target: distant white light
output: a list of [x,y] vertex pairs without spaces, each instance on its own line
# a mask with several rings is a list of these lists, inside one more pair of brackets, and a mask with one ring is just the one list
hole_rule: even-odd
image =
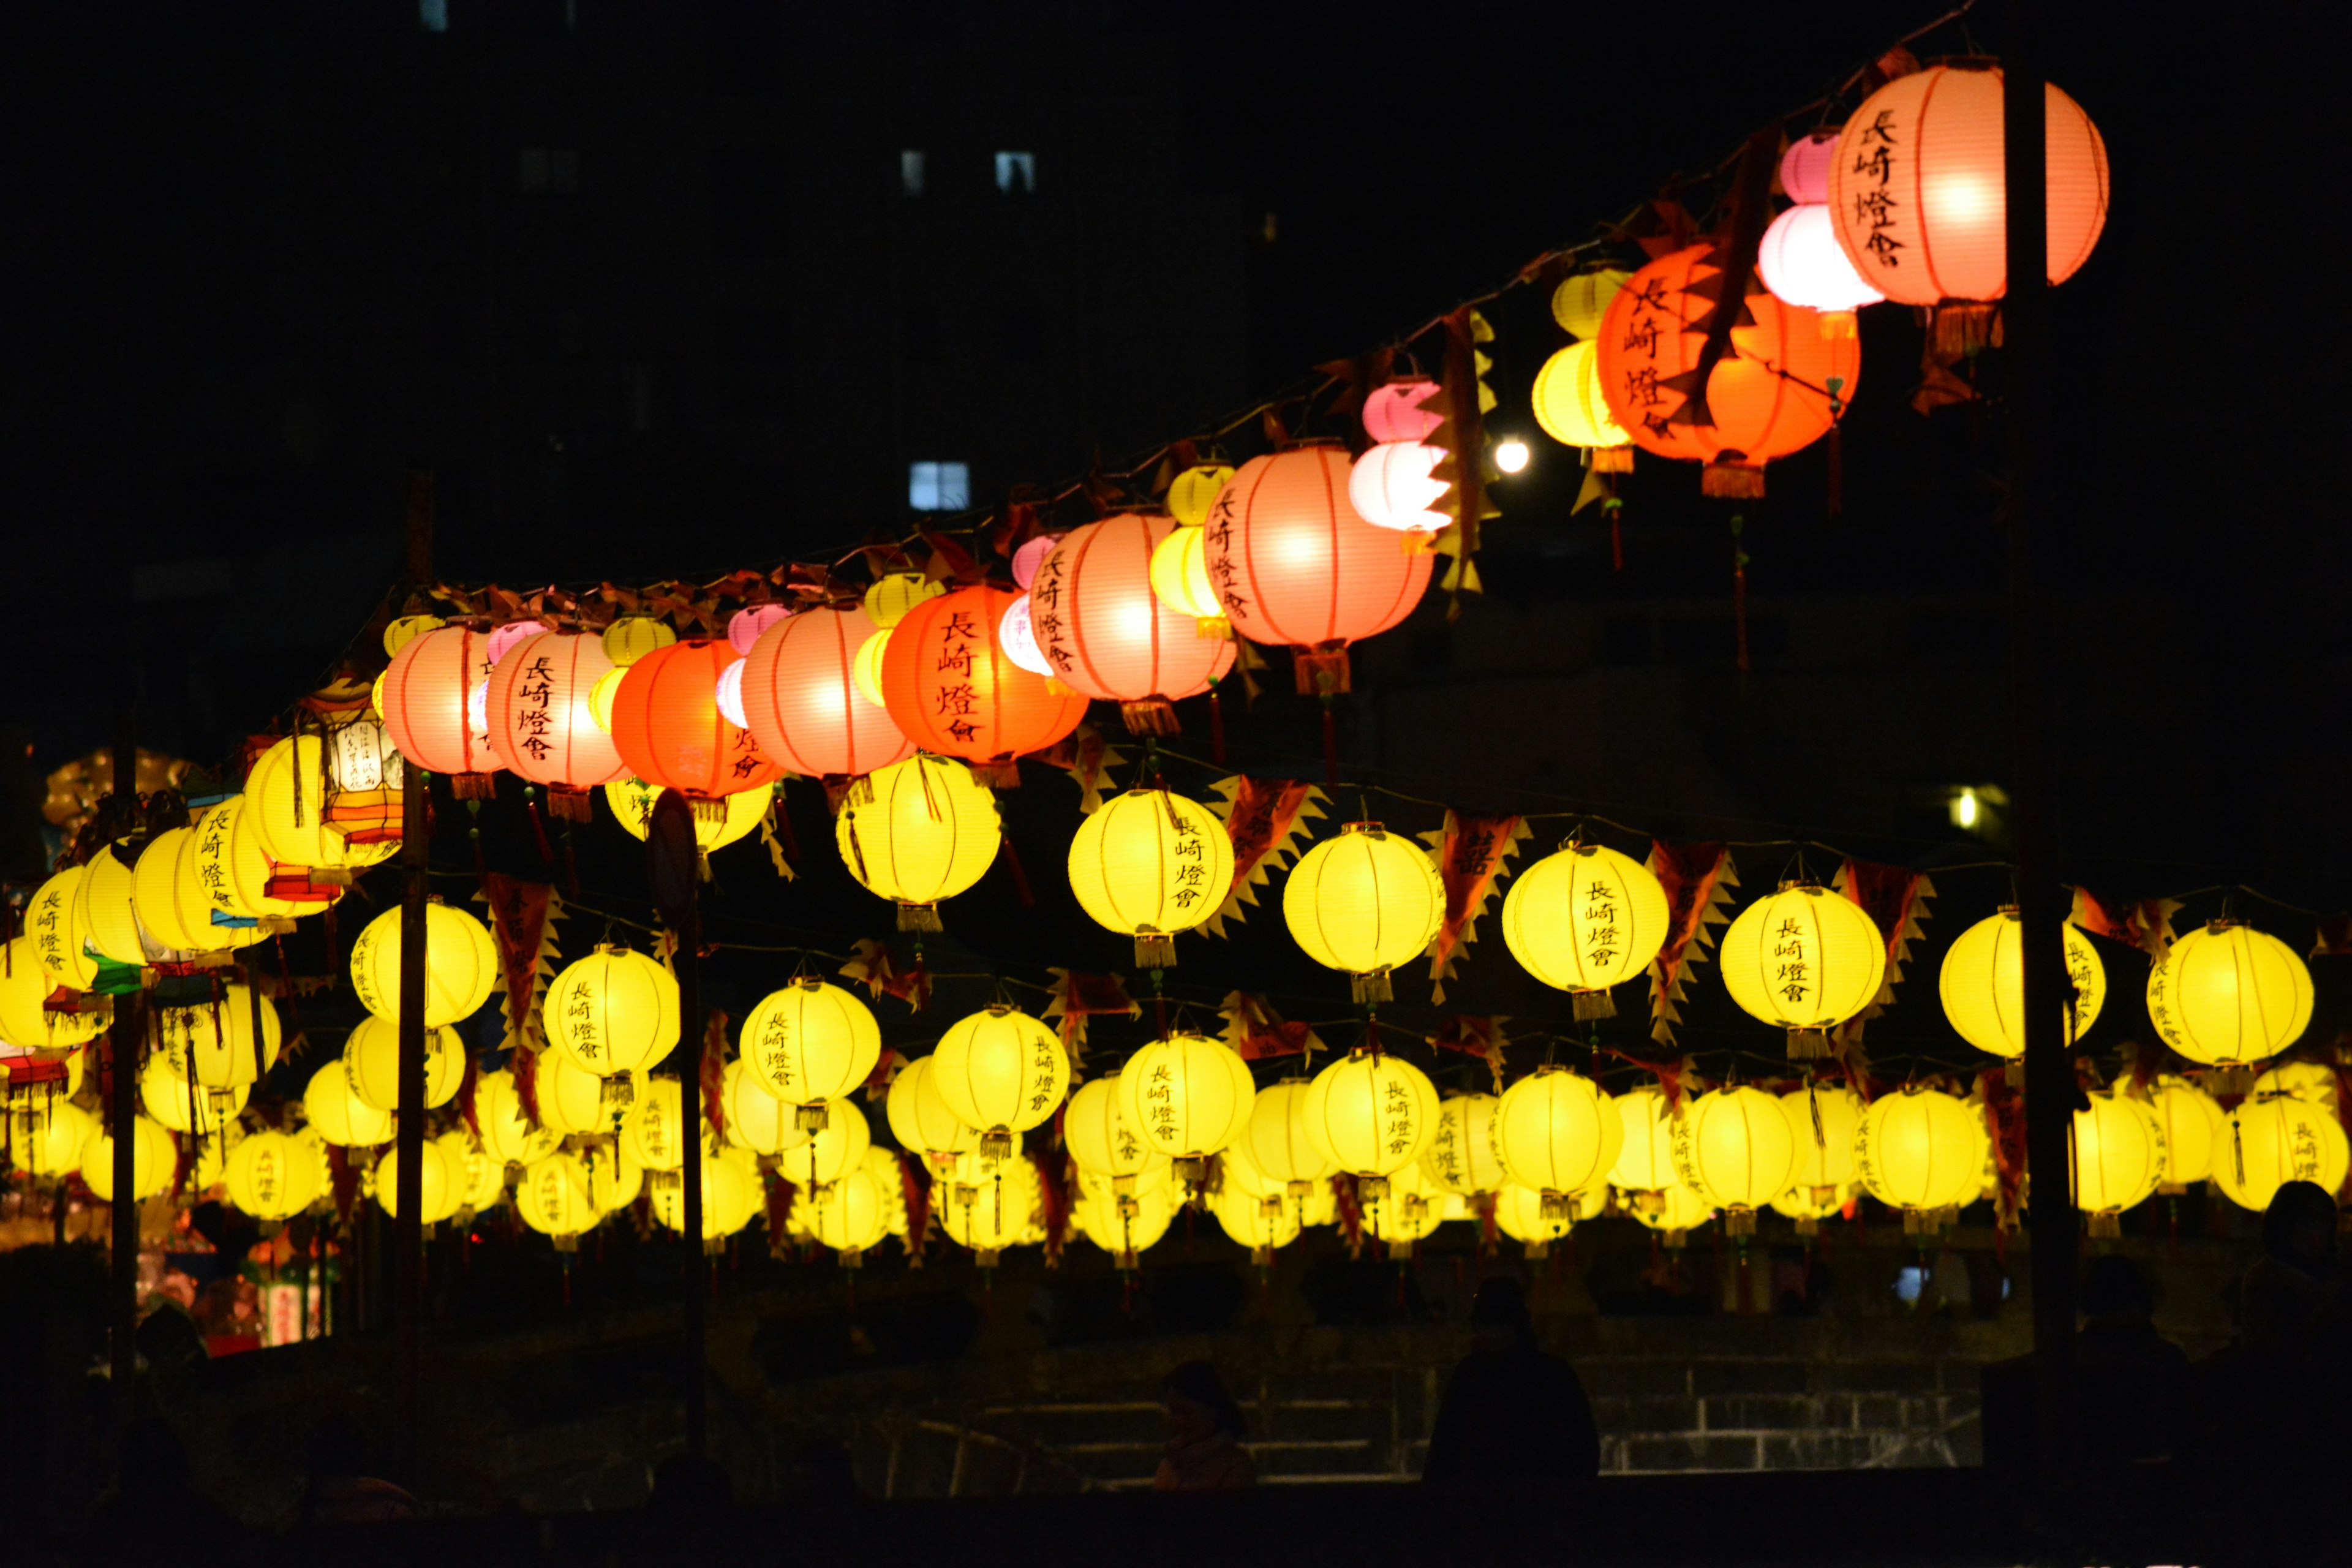
[[1978,826],[1981,816],[1981,801],[1973,788],[1962,787],[1950,802],[1950,817],[1954,825],[1964,829],[1972,829]]
[[1495,447],[1493,454],[1497,469],[1506,474],[1517,474],[1527,468],[1531,457],[1530,449],[1526,442],[1517,437],[1510,437]]

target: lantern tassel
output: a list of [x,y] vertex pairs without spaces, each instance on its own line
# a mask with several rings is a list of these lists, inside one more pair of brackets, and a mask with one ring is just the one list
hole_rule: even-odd
[[1211,720],[1211,746],[1213,762],[1221,766],[1226,762],[1226,751],[1224,729],[1220,694],[1213,688],[1207,695]]
[[1008,834],[1001,833],[1000,837],[1003,852],[1021,905],[1025,909],[1034,908],[1035,902],[1032,888],[1018,853]]
[[1392,1001],[1393,995],[1389,969],[1382,969],[1367,973],[1351,974],[1351,998],[1357,1004],[1376,1004]]
[[906,931],[936,931],[943,930],[935,904],[901,902],[898,907],[897,929]]
[[1158,970],[1174,966],[1178,962],[1172,935],[1157,932],[1138,933],[1134,939],[1136,964],[1141,968]]
[[1160,736],[1181,734],[1181,726],[1173,706],[1166,699],[1154,697],[1137,701],[1120,702],[1121,718],[1128,731],[1134,735]]
[[1809,1060],[1827,1058],[1832,1055],[1826,1032],[1819,1029],[1790,1028],[1787,1032],[1787,1050],[1790,1060]]
[[526,809],[530,819],[536,850],[543,865],[552,869],[555,864],[553,849],[548,836],[534,789],[527,785],[525,789]]
[[486,773],[455,773],[446,775],[449,780],[452,797],[459,800],[477,801],[496,798],[496,774]]
[[553,818],[565,822],[585,824],[593,821],[593,805],[588,790],[560,784],[551,784],[546,787],[548,811]]
[[1611,993],[1605,989],[1574,992],[1572,998],[1572,1013],[1576,1021],[1584,1022],[1617,1016],[1617,1011]]

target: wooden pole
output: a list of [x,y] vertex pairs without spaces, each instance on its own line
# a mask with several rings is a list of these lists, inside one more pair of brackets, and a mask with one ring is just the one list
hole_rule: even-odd
[[[424,1260],[422,1251],[422,1169],[425,1124],[425,1009],[430,833],[429,775],[411,762],[404,777],[402,858],[407,876],[402,905],[399,995],[395,1211],[394,1221],[396,1443],[401,1477],[413,1488],[419,1483],[420,1345],[424,1313]],[[405,561],[411,588],[423,588],[431,579],[433,491],[430,473],[411,475]]]
[[[112,1131],[111,1282],[113,1318],[110,1349],[110,1414],[118,1436],[134,1415],[140,1228],[140,1204],[133,1198],[139,1057],[143,1023],[141,990],[116,994],[109,1046],[111,1079],[110,1123]],[[113,743],[110,832],[127,832],[136,818],[136,666],[126,671],[125,700]],[[97,853],[110,853],[110,846],[102,843]]]
[[687,931],[680,932],[677,966],[680,997],[684,1137],[681,1167],[686,1256],[684,1308],[687,1342],[686,1416],[688,1448],[697,1454],[707,1452],[707,1290],[702,1222],[704,1197],[701,1169],[703,1019],[699,992],[698,908]]

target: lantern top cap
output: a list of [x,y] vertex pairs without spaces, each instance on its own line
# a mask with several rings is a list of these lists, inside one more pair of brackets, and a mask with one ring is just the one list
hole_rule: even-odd
[[825,982],[819,976],[804,974],[795,974],[787,984],[793,987],[813,991],[822,989]]
[[625,942],[601,942],[595,945],[594,952],[599,954],[607,955],[615,955],[628,952],[630,950]]
[[2250,928],[2250,922],[2244,919],[2224,915],[2209,920],[2204,928],[2209,934],[2218,934],[2228,930],[2241,928]]
[[1360,834],[1377,838],[1386,837],[1383,824],[1378,821],[1367,820],[1347,823],[1341,826],[1342,835]]
[[1808,877],[1799,877],[1783,880],[1779,884],[1778,892],[1798,891],[1811,896],[1819,896],[1826,890],[1820,882]]

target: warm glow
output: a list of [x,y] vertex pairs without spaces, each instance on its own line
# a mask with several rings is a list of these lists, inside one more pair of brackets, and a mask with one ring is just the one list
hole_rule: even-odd
[[[999,761],[1042,750],[1073,731],[1085,716],[1087,699],[1074,689],[1016,663],[1003,642],[1002,623],[1019,595],[996,585],[967,586],[916,605],[892,630],[881,660],[879,685],[891,718],[902,733],[925,751],[973,762]],[[1050,639],[1039,639],[1046,656],[1055,658]]]
[[397,838],[362,845],[352,844],[333,827],[320,782],[327,773],[328,744],[314,733],[279,740],[257,759],[247,777],[244,799],[262,847],[271,858],[289,866],[360,868],[383,862],[399,849]]
[[1529,463],[1531,455],[1530,448],[1524,440],[1515,437],[1504,439],[1493,448],[1493,457],[1496,468],[1506,475],[1515,475],[1524,470]]
[[1234,469],[1221,463],[1193,466],[1174,478],[1165,499],[1168,510],[1180,525],[1198,528],[1205,520],[1218,493],[1234,477]]
[[2305,963],[2280,940],[2236,921],[2214,921],[2179,938],[2164,959],[2151,967],[2147,986],[2148,1016],[2166,1046],[2192,1061],[2210,1065],[2249,1063],[2268,1058],[2294,1044],[2309,1024],[2314,1004],[2312,981]]
[[1212,592],[1207,611],[1180,609],[1156,591],[1155,567],[1162,551],[1181,540],[1197,552],[1206,542],[1202,531],[1180,527],[1171,518],[1123,512],[1072,530],[1040,561],[1029,591],[1029,625],[1055,678],[1085,697],[1126,704],[1172,702],[1198,694],[1231,671],[1237,649],[1228,638],[1200,636],[1199,616],[1223,615]]
[[680,1035],[679,994],[677,981],[662,964],[648,956],[620,946],[600,945],[593,952],[562,970],[548,989],[544,1005],[545,1031],[553,1044],[581,1066],[603,1078],[655,1064],[677,1044]]
[[1855,1141],[1855,1170],[1871,1194],[1887,1205],[1915,1211],[1932,1211],[1962,1205],[1978,1198],[1982,1186],[1988,1140],[1980,1110],[1943,1091],[1909,1088],[1875,1099],[1864,1116]]
[[326,1143],[347,1147],[367,1147],[383,1143],[393,1136],[393,1115],[362,1102],[352,1092],[350,1078],[343,1059],[330,1060],[312,1074],[302,1099],[309,1126]]
[[886,627],[875,631],[860,644],[852,662],[852,679],[856,691],[876,708],[887,710],[881,683],[881,670],[888,642],[889,629]]
[[1118,1074],[1119,1113],[1126,1125],[1136,1130],[1153,1150],[1172,1159],[1201,1159],[1223,1149],[1243,1131],[1254,1108],[1255,1088],[1248,1064],[1229,1046],[1191,1032],[1143,1045]]
[[[464,1194],[463,1173],[453,1169],[446,1149],[429,1138],[421,1144],[418,1171],[419,1221],[428,1226],[455,1215]],[[386,1215],[396,1218],[400,1177],[400,1150],[387,1148],[374,1168],[374,1197]]]
[[688,1147],[682,1088],[676,1077],[662,1075],[646,1079],[635,1084],[634,1097],[622,1125],[622,1146],[646,1171],[671,1172],[681,1170]]
[[521,1098],[510,1068],[482,1074],[478,1079],[475,1097],[476,1118],[488,1148],[495,1157],[508,1163],[527,1164],[551,1151],[559,1141],[555,1133],[530,1121],[525,1115]]
[[802,976],[763,998],[742,1022],[740,1052],[758,1085],[784,1103],[812,1107],[849,1095],[866,1083],[879,1058],[881,1045],[878,1023],[865,1004],[850,992],[813,976]]
[[[481,921],[462,910],[434,901],[426,909],[425,1021],[428,1026],[456,1024],[473,1016],[488,999],[499,976],[499,963],[492,937]],[[400,1018],[401,910],[389,909],[370,922],[352,944],[349,967],[356,997],[367,1011],[394,1023]]]
[[1665,893],[1654,875],[1630,857],[1599,845],[1576,844],[1525,868],[1515,879],[1503,905],[1501,929],[1511,955],[1536,979],[1554,988],[1572,992],[1601,991],[1644,972],[1663,945],[1670,919]]
[[1795,1187],[1829,1194],[1840,1194],[1855,1181],[1854,1142],[1864,1109],[1859,1096],[1850,1089],[1815,1084],[1782,1095],[1780,1101],[1792,1131],[1796,1154],[1792,1181]]
[[216,997],[192,1006],[156,1008],[153,1020],[153,1044],[191,1066],[194,1081],[202,1088],[224,1089],[255,1083],[277,1061],[281,1043],[281,1026],[275,1002],[239,983],[223,983]]
[[2154,1194],[2168,1170],[2163,1128],[2152,1110],[2142,1102],[2113,1092],[2089,1094],[2089,1109],[2074,1112],[2070,1131],[2070,1162],[2075,1206],[2093,1215],[2112,1215],[2137,1205]]
[[1429,1079],[1417,1067],[1392,1055],[1376,1055],[1360,1049],[1323,1068],[1309,1083],[1298,1113],[1308,1140],[1334,1169],[1362,1178],[1389,1176],[1416,1164],[1434,1133],[1438,1099]]
[[1812,884],[1796,884],[1758,900],[1742,910],[1721,937],[1720,956],[1727,988],[1738,1006],[1761,1021],[1792,1030],[1826,1030],[1853,1016],[1875,997],[1883,983],[1886,953],[1883,938],[1861,907],[1837,892]]
[[[45,1005],[59,980],[40,963],[36,937],[17,937],[7,942],[0,965],[0,1040],[29,1049],[58,1050],[93,1037],[105,1026],[105,1016],[96,1011],[52,1012]],[[55,884],[55,879],[42,889],[45,896]]]
[[1596,336],[1607,309],[1630,275],[1615,268],[1601,268],[1575,274],[1563,280],[1555,290],[1550,304],[1555,321],[1568,334],[1581,341]]
[[1308,1131],[1306,1118],[1311,1080],[1289,1078],[1258,1090],[1251,1117],[1227,1154],[1244,1158],[1265,1180],[1280,1187],[1303,1189],[1311,1184],[1321,1184],[1337,1170],[1331,1157]]
[[1006,607],[999,622],[999,637],[1007,657],[1021,668],[1051,678],[1055,671],[1040,648],[1030,621],[1031,595],[1023,592]]
[[496,663],[488,679],[488,733],[491,748],[512,772],[537,784],[579,789],[603,784],[625,775],[626,770],[608,731],[609,716],[600,724],[593,700],[601,681],[616,668],[598,637],[578,633],[540,632],[515,642]]
[[782,774],[781,767],[762,754],[751,733],[721,712],[715,694],[719,677],[739,657],[724,639],[697,637],[655,650],[628,667],[611,704],[611,737],[630,774],[657,786],[675,789],[691,799],[712,799],[771,785]]
[[1060,1039],[1050,1026],[1010,1005],[999,1005],[961,1019],[945,1033],[932,1055],[932,1081],[950,1111],[967,1125],[985,1134],[1014,1134],[1049,1120],[1067,1091],[1070,1067]]
[[879,1244],[890,1232],[884,1193],[874,1173],[863,1165],[820,1187],[804,1200],[806,1233],[821,1245],[840,1252],[857,1253]]
[[2285,1096],[2245,1101],[2229,1115],[2214,1161],[2211,1180],[2232,1203],[2256,1212],[2267,1210],[2279,1187],[2289,1180],[2313,1182],[2333,1195],[2342,1188],[2352,1156],[2345,1133],[2334,1112],[2302,1100]]
[[[2020,1058],[2024,1052],[2022,921],[2013,908],[2007,908],[1963,931],[1947,952],[1939,974],[1939,989],[1946,1016],[1961,1037],[1978,1048],[2005,1058]],[[2061,1006],[2064,1042],[2070,1046],[2087,1033],[2102,1009],[2106,987],[2104,966],[2090,939],[2070,922],[2062,926],[2066,966],[2076,994],[2072,1008]]]
[[1496,1122],[1502,1100],[1495,1095],[1455,1091],[1448,1094],[1440,1103],[1434,1131],[1421,1165],[1431,1184],[1444,1192],[1465,1195],[1492,1192],[1508,1179],[1496,1138]]
[[835,818],[836,839],[843,860],[854,877],[871,892],[903,904],[927,906],[959,894],[975,883],[993,861],[1001,840],[1001,824],[993,795],[960,762],[920,754],[870,775],[870,800],[853,791]]
[[900,1147],[937,1163],[978,1146],[980,1132],[954,1117],[931,1079],[933,1058],[925,1055],[901,1067],[890,1083],[886,1106],[887,1122]]
[[[706,854],[742,839],[757,828],[766,816],[773,798],[772,791],[755,789],[730,795],[716,800],[688,800],[698,847]],[[631,836],[641,840],[646,838],[652,812],[663,791],[634,777],[625,777],[604,787],[604,798],[614,817]]]
[[1783,302],[1823,312],[1851,311],[1883,300],[1885,296],[1862,279],[1840,245],[1832,215],[1825,205],[1803,205],[1786,209],[1768,227],[1759,246],[1758,269],[1768,289]]
[[[1089,917],[1110,931],[1135,937],[1166,936],[1197,927],[1222,905],[1233,879],[1234,853],[1224,825],[1204,805],[1164,789],[1134,789],[1111,798],[1082,820],[1070,844],[1068,871],[1073,892]],[[1172,945],[1152,966],[1174,963]]]
[[575,1236],[593,1228],[602,1216],[593,1201],[590,1179],[580,1160],[566,1152],[551,1152],[527,1163],[515,1188],[515,1208],[524,1223],[536,1232],[552,1237]]
[[[389,1115],[399,1110],[399,1025],[380,1016],[363,1017],[347,1037],[341,1059],[352,1097],[359,1102]],[[428,1029],[425,1037],[425,1109],[448,1104],[462,1086],[466,1062],[464,1046],[454,1029],[444,1026]]]
[[1402,552],[1392,532],[1367,523],[1348,498],[1349,454],[1337,447],[1310,446],[1260,456],[1247,462],[1222,492],[1206,522],[1207,572],[1236,631],[1253,642],[1303,647],[1359,641],[1399,624],[1419,601],[1432,574],[1433,556],[1426,552]]
[[229,1152],[223,1181],[230,1202],[242,1212],[264,1220],[283,1219],[301,1211],[320,1195],[320,1167],[315,1152],[289,1134],[267,1128],[247,1135]]
[[1308,957],[1326,967],[1359,974],[1375,974],[1412,960],[1426,950],[1444,917],[1444,890],[1426,849],[1403,836],[1385,832],[1377,823],[1348,823],[1339,836],[1318,843],[1298,858],[1284,889],[1284,916],[1293,937]]
[[1193,616],[1197,621],[1223,619],[1224,612],[1206,573],[1204,533],[1196,528],[1180,528],[1162,540],[1154,549],[1150,568],[1151,589],[1161,603],[1181,614]]
[[406,760],[431,772],[448,773],[496,772],[504,766],[490,747],[486,713],[478,717],[469,710],[471,695],[487,682],[492,670],[488,635],[448,625],[411,638],[394,655],[382,686],[381,710],[386,729]]
[[1611,1185],[1635,1192],[1654,1191],[1672,1185],[1677,1181],[1671,1152],[1676,1115],[1670,1110],[1663,1092],[1656,1088],[1637,1088],[1613,1098],[1621,1123],[1621,1144],[1608,1178]]
[[741,679],[744,721],[764,754],[803,777],[849,776],[869,773],[910,756],[913,747],[889,718],[879,697],[878,663],[865,675],[874,687],[866,691],[856,672],[868,640],[882,636],[862,608],[815,607],[767,627],[744,659]]
[[1591,1079],[1563,1068],[1545,1068],[1510,1086],[1501,1098],[1494,1130],[1495,1144],[1504,1171],[1512,1184],[1552,1195],[1578,1193],[1606,1183],[1624,1142],[1624,1126],[1615,1101]]
[[1355,510],[1369,522],[1389,530],[1429,532],[1442,529],[1454,520],[1438,506],[1452,488],[1451,481],[1433,478],[1433,470],[1448,456],[1446,450],[1415,440],[1379,442],[1355,459],[1349,473],[1349,498]]
[[1738,1213],[1767,1206],[1792,1184],[1798,1163],[1798,1149],[1790,1120],[1777,1098],[1756,1088],[1734,1085],[1699,1095],[1686,1106],[1672,1148],[1678,1176],[1710,1206]]
[[922,573],[895,573],[883,575],[864,594],[862,608],[874,626],[885,631],[896,626],[914,607],[948,591],[945,584],[933,581]]
[[1560,444],[1581,448],[1624,447],[1633,439],[1615,423],[1600,386],[1597,346],[1584,341],[1557,351],[1541,367],[1530,394],[1530,406],[1540,428]]

